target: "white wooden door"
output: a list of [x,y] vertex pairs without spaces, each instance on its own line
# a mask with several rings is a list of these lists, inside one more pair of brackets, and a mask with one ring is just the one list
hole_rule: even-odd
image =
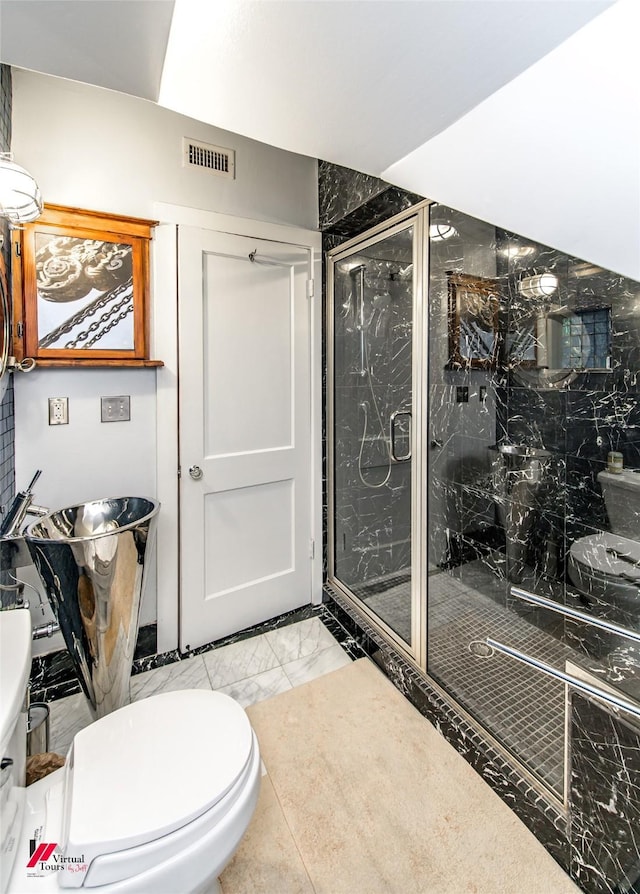
[[180,648],[198,647],[311,601],[311,389],[309,284],[311,252],[305,247],[188,227],[179,227],[180,508],[181,579]]

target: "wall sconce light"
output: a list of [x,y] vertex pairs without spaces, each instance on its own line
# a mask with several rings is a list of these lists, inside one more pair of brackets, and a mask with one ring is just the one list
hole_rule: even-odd
[[13,225],[30,222],[36,219],[42,213],[43,203],[39,188],[35,180],[26,170],[15,163],[9,153],[0,153],[0,217],[4,217]]
[[559,282],[556,275],[548,273],[521,278],[518,288],[521,295],[526,298],[547,297],[551,295],[557,290]]

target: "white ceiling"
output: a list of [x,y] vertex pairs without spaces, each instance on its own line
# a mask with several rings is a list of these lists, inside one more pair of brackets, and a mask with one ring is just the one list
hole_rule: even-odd
[[[216,127],[278,147],[363,171],[633,278],[640,280],[640,153],[639,78],[640,0],[75,0],[0,0],[0,62],[143,97]],[[615,220],[616,226],[601,228],[600,220]]]
[[168,108],[225,129],[289,150],[378,174],[456,121],[610,5],[614,0],[176,0],[146,0],[0,0],[0,60],[9,64],[157,100]]

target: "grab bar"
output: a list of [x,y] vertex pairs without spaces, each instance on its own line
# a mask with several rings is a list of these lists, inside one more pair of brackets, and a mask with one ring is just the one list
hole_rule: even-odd
[[580,679],[557,669],[535,658],[487,637],[486,641],[487,645],[498,651],[569,685],[595,698],[619,709],[623,710],[637,718],[640,718],[640,707],[636,704],[618,696],[611,694]]
[[636,642],[640,642],[640,632],[632,630],[593,616],[580,610],[567,607],[547,598],[536,595],[516,587],[511,587],[510,595],[521,600],[550,610],[608,632],[628,638]]

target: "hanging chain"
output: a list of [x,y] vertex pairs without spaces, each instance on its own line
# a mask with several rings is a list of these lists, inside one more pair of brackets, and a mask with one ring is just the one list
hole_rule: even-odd
[[71,332],[74,327],[82,322],[88,317],[119,297],[123,291],[131,289],[132,285],[132,277],[125,282],[120,284],[113,289],[99,296],[93,301],[80,311],[68,318],[66,321],[39,340],[39,347],[48,347],[55,343],[60,337]]
[[[101,338],[120,321],[126,318],[128,314],[133,312],[132,296],[126,295],[118,303],[108,309],[99,319],[95,320],[89,325],[88,329],[78,333],[74,340],[66,343],[64,348],[76,348],[81,342],[85,341],[94,333],[99,332],[87,343],[86,347],[89,347]],[[100,326],[110,320],[116,314],[126,306],[126,308],[116,319],[111,321],[107,327],[100,330]]]

